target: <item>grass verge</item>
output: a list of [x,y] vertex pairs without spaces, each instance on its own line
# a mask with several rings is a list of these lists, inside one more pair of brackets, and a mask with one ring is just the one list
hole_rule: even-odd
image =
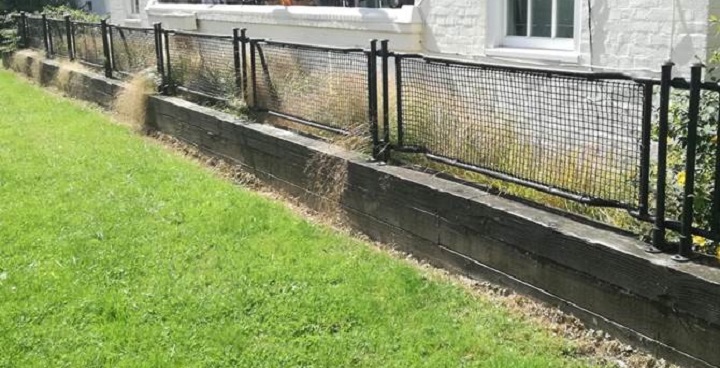
[[584,361],[572,358],[576,348],[545,330],[453,284],[430,278],[411,266],[352,239],[303,220],[282,206],[210,175],[206,170],[133,135],[129,128],[112,124],[100,113],[82,109],[29,85],[6,72],[0,74],[0,244],[0,366],[241,366],[264,367],[295,366],[394,366],[569,367],[586,366]]

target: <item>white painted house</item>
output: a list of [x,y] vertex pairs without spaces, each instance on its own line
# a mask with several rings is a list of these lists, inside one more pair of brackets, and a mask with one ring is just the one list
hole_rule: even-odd
[[148,18],[148,14],[146,8],[150,5],[148,0],[105,0],[109,2],[110,19],[112,23],[125,26],[150,26],[151,24]]
[[164,27],[228,35],[233,27],[246,27],[251,37],[339,46],[367,46],[369,38],[390,39],[392,50],[505,63],[544,65],[645,74],[657,72],[664,61],[670,58],[683,70],[694,61],[706,61],[711,50],[720,46],[720,39],[710,21],[711,14],[720,16],[720,0],[416,0],[415,5],[392,9],[296,6],[227,5],[162,3],[158,0],[109,0],[113,22],[128,25],[148,25],[153,22],[162,22]]

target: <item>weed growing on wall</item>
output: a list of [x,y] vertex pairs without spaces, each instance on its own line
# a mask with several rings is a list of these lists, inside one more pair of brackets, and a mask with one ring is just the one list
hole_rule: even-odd
[[149,128],[146,121],[146,114],[149,98],[155,91],[156,87],[155,79],[153,75],[148,73],[138,73],[129,80],[124,88],[117,95],[113,104],[113,109],[121,120],[130,124],[136,131],[146,133]]

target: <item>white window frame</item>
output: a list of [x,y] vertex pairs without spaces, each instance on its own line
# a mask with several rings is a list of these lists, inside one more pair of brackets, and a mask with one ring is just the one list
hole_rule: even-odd
[[139,15],[141,11],[141,8],[142,4],[141,0],[129,0],[130,2],[130,10],[129,14],[132,15]]
[[[537,49],[567,51],[574,51],[578,49],[582,23],[581,25],[582,0],[575,0],[574,29],[574,33],[573,38],[554,38],[557,27],[557,0],[553,0],[552,15],[552,37],[508,36],[508,4],[510,0],[494,0],[500,3],[495,5],[496,9],[494,12],[489,12],[489,14],[496,14],[499,20],[494,27],[500,28],[494,32],[501,37],[496,37],[498,41],[493,47],[499,47],[523,49]],[[531,4],[528,13],[528,34],[531,30],[532,14]]]

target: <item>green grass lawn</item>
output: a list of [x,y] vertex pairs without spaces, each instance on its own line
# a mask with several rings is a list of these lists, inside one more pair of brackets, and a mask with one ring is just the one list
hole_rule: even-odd
[[219,178],[202,167],[110,121],[106,116],[45,92],[6,72],[0,72],[0,367],[101,367],[332,367],[355,366],[384,367],[583,367],[585,362],[571,358],[573,347],[550,333],[450,283],[425,275],[408,263],[375,250],[371,246],[306,221],[283,206]]

